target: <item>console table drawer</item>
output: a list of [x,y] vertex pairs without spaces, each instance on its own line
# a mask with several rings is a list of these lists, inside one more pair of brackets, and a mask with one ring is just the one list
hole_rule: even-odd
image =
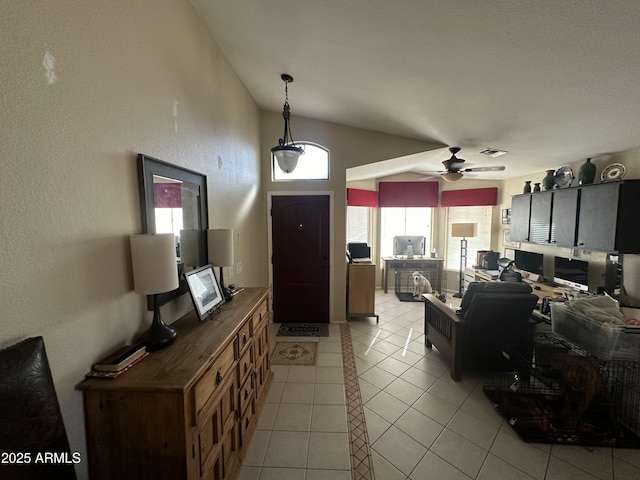
[[238,333],[239,356],[243,354],[244,351],[250,343],[252,338],[251,333],[252,330],[251,325],[251,321],[247,321],[243,327],[242,327]]
[[203,410],[208,404],[208,400],[216,393],[222,389],[220,387],[223,380],[233,367],[235,358],[234,353],[233,343],[229,343],[220,356],[212,365],[196,385],[193,390],[194,402],[194,413],[195,411],[194,425],[195,425]]

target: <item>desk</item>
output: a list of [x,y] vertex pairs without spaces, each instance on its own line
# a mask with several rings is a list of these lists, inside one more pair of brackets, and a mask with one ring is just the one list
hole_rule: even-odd
[[440,258],[422,257],[415,257],[412,259],[396,257],[382,257],[382,288],[386,294],[388,290],[388,273],[390,269],[398,270],[403,269],[414,271],[421,271],[427,274],[433,289],[442,292],[443,267],[444,259]]

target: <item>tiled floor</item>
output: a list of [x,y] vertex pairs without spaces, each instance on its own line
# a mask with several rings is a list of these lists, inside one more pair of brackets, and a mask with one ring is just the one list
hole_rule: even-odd
[[[379,290],[376,297],[376,311],[380,316],[379,325],[372,319],[351,320],[349,324],[375,475],[378,480],[420,480],[429,478],[464,480],[522,479],[557,480],[583,479],[624,480],[640,479],[640,450],[574,447],[522,442],[507,423],[500,418],[482,392],[482,378],[464,375],[461,382],[452,382],[447,366],[440,360],[438,352],[424,349],[422,303],[399,302],[393,293],[384,294]],[[320,338],[317,367],[274,366],[275,378],[241,471],[240,479],[348,480],[352,478],[349,457],[349,437],[343,379],[343,366],[340,325],[331,324],[330,337]],[[270,331],[275,335],[276,325]]]

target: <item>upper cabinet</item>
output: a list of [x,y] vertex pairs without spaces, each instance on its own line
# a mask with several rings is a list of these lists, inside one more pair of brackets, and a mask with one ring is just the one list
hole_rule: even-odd
[[512,197],[512,209],[511,240],[517,241],[566,247],[576,247],[605,251],[617,251],[621,253],[640,253],[640,181],[627,180],[619,182],[595,184],[549,191],[518,195]]

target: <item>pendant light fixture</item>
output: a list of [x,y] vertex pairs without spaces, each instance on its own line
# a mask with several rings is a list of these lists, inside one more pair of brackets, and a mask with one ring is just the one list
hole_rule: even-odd
[[284,132],[283,137],[278,140],[278,145],[270,150],[275,157],[280,168],[286,173],[290,173],[296,168],[299,157],[305,152],[302,147],[296,146],[291,134],[290,123],[290,109],[288,101],[288,84],[293,82],[293,77],[287,74],[282,74],[281,78],[285,83],[285,101],[283,109],[284,127]]

